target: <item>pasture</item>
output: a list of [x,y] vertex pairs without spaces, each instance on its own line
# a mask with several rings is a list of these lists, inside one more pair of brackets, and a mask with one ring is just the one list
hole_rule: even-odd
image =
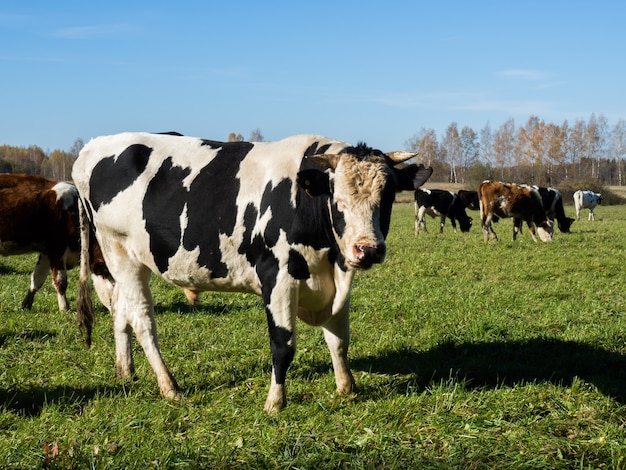
[[[259,298],[251,295],[205,293],[198,308],[187,307],[182,291],[152,278],[160,343],[164,357],[185,393],[181,403],[161,399],[153,372],[135,343],[136,381],[116,381],[111,320],[101,305],[91,350],[86,350],[76,327],[74,311],[60,314],[49,279],[36,297],[32,312],[19,309],[36,256],[0,258],[0,467],[5,468],[459,468],[594,468],[617,469],[626,467],[626,206],[599,206],[595,222],[576,221],[569,236],[557,231],[552,243],[532,243],[527,228],[514,244],[511,240],[512,222],[506,219],[494,225],[501,242],[483,242],[478,213],[469,211],[475,222],[469,234],[453,233],[448,221],[443,234],[436,233],[434,219],[427,218],[432,232],[413,236],[413,204],[395,204],[386,263],[356,275],[352,298],[352,338],[350,357],[359,392],[353,397],[337,397],[329,355],[320,330],[299,323],[297,353],[288,375],[288,406],[276,416],[262,412],[269,383],[270,356],[265,315]],[[69,301],[75,302],[77,270],[70,271]]]

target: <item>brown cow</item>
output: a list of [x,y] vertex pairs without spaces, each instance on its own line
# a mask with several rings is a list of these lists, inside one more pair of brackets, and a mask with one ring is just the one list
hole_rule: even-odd
[[[69,306],[66,296],[67,282],[67,270],[78,265],[80,253],[80,244],[78,220],[78,194],[74,185],[45,178],[40,176],[17,174],[0,174],[0,255],[7,256],[31,253],[39,253],[39,258],[31,276],[30,287],[22,303],[22,308],[31,309],[34,297],[43,284],[49,272],[52,271],[52,281],[57,293],[59,309],[67,310]],[[111,279],[97,244],[91,244],[91,267],[97,292],[104,305],[108,307],[110,303]]]
[[[552,231],[552,224],[546,215],[539,192],[530,186],[490,181],[485,181],[479,185],[478,191],[484,240],[488,242],[490,230],[494,239],[498,239],[492,225],[492,219],[496,216],[500,218],[516,218],[527,222],[533,239],[536,243],[535,225],[542,241],[550,241]],[[514,224],[513,240],[515,240],[519,229],[518,225]]]

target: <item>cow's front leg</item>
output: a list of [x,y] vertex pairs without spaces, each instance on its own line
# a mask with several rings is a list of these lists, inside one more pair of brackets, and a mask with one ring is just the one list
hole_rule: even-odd
[[349,312],[349,303],[347,301],[340,311],[332,316],[327,323],[323,325],[324,337],[330,351],[335,377],[338,394],[348,395],[356,391],[355,381],[349,367],[348,352],[350,337]]
[[270,387],[264,408],[266,412],[271,413],[279,411],[286,406],[286,397],[285,384],[287,371],[295,355],[295,332],[293,326],[294,321],[290,319],[291,327],[279,326],[269,308],[266,309],[268,323],[272,361],[272,370]]
[[[35,294],[40,289],[44,282],[50,271],[50,260],[47,255],[40,254],[36,265],[31,275],[31,280],[29,289],[25,297],[22,302],[22,309],[31,309],[32,307]],[[62,309],[60,302],[58,306]]]

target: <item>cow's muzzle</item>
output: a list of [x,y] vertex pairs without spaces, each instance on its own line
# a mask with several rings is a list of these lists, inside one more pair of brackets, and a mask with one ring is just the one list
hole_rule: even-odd
[[376,245],[362,244],[355,244],[353,248],[353,255],[356,262],[352,263],[353,267],[359,269],[370,269],[374,263],[383,263],[386,253],[386,246],[383,242]]

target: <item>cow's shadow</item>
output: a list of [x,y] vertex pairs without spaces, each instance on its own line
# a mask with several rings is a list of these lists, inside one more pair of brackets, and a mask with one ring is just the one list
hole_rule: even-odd
[[37,329],[33,330],[28,330],[20,332],[16,332],[8,331],[0,332],[0,348],[4,345],[7,340],[18,339],[39,342],[43,342],[48,340],[56,336],[56,332],[51,331],[47,330],[42,330]]
[[40,415],[44,407],[53,403],[62,407],[67,407],[80,411],[98,396],[107,395],[116,395],[122,393],[123,385],[114,386],[82,387],[71,387],[67,386],[53,387],[29,387],[10,389],[0,388],[0,406],[4,409],[9,410],[21,416],[28,418],[36,417]]
[[[88,403],[95,397],[104,393],[115,393],[119,387],[115,386],[111,387],[83,388],[64,386],[55,387],[25,386],[9,387],[0,387],[0,407],[26,417],[35,417],[39,415],[44,407],[52,403],[81,408]],[[45,342],[56,336],[56,332],[47,330],[36,329],[20,332],[9,332],[5,331],[0,333],[0,348],[8,341],[21,340],[36,342]]]
[[[595,385],[599,391],[621,403],[626,403],[626,356],[584,343],[547,338],[522,341],[510,341],[460,344],[444,343],[425,351],[402,349],[374,356],[356,357],[350,362],[354,371],[370,372],[390,375],[390,381],[399,393],[406,394],[408,389],[423,389],[430,385],[452,378],[463,381],[467,388],[495,388],[532,383],[546,382],[568,387],[578,378]],[[376,391],[360,388],[367,395],[376,395]]]

